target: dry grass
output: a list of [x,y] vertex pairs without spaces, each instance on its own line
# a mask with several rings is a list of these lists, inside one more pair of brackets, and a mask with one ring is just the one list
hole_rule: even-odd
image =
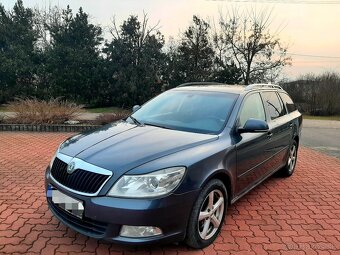
[[51,99],[48,101],[39,100],[34,98],[28,98],[24,99],[18,98],[14,101],[9,103],[6,109],[11,112],[14,112],[14,116],[10,118],[6,119],[6,122],[22,124],[61,124],[68,120],[76,118],[81,112],[82,106],[63,100],[59,98]]
[[305,115],[304,113],[303,118],[305,119],[320,120],[333,120],[340,121],[340,115],[326,116],[319,116]]
[[126,118],[131,114],[127,111],[123,111],[125,112],[113,113],[104,113],[98,116],[93,122],[93,124],[98,125],[103,125],[116,121]]

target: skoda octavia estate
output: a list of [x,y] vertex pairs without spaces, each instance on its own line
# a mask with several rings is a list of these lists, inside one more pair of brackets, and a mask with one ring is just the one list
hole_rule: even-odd
[[289,96],[282,88],[276,85],[257,84],[246,86],[235,86],[206,83],[191,83],[182,85],[161,94],[141,106],[135,106],[133,114],[127,119],[104,126],[94,131],[77,135],[68,139],[61,144],[46,171],[46,193],[48,205],[54,216],[69,227],[87,236],[127,244],[148,244],[158,242],[178,242],[183,241],[193,248],[203,248],[212,243],[220,232],[228,206],[237,200],[278,170],[285,177],[293,174],[296,162],[301,130],[302,117]]

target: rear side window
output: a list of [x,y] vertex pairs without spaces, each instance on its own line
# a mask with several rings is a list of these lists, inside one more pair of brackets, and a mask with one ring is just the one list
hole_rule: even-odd
[[273,120],[282,116],[285,115],[286,111],[283,107],[276,93],[274,92],[264,92],[262,93],[265,105],[267,107],[271,120]]
[[297,110],[297,109],[291,98],[285,93],[280,92],[279,94],[285,106],[289,113],[294,111]]
[[263,106],[262,100],[259,93],[255,93],[248,96],[245,100],[239,115],[239,123],[240,127],[243,127],[247,120],[251,118],[263,120],[265,121],[265,112]]

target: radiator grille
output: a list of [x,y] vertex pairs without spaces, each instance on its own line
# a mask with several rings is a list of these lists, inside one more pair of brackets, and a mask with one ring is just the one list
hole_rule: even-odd
[[61,184],[73,190],[85,193],[91,194],[96,193],[103,184],[109,177],[108,175],[104,175],[102,174],[96,173],[81,169],[77,169],[71,174],[67,173],[67,165],[68,164],[57,158],[56,157],[52,165],[51,174],[54,179],[58,181]]

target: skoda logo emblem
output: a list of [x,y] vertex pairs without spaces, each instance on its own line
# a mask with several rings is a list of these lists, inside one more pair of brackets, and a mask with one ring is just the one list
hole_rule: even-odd
[[68,174],[72,174],[75,170],[75,162],[70,162],[67,167],[67,172]]

